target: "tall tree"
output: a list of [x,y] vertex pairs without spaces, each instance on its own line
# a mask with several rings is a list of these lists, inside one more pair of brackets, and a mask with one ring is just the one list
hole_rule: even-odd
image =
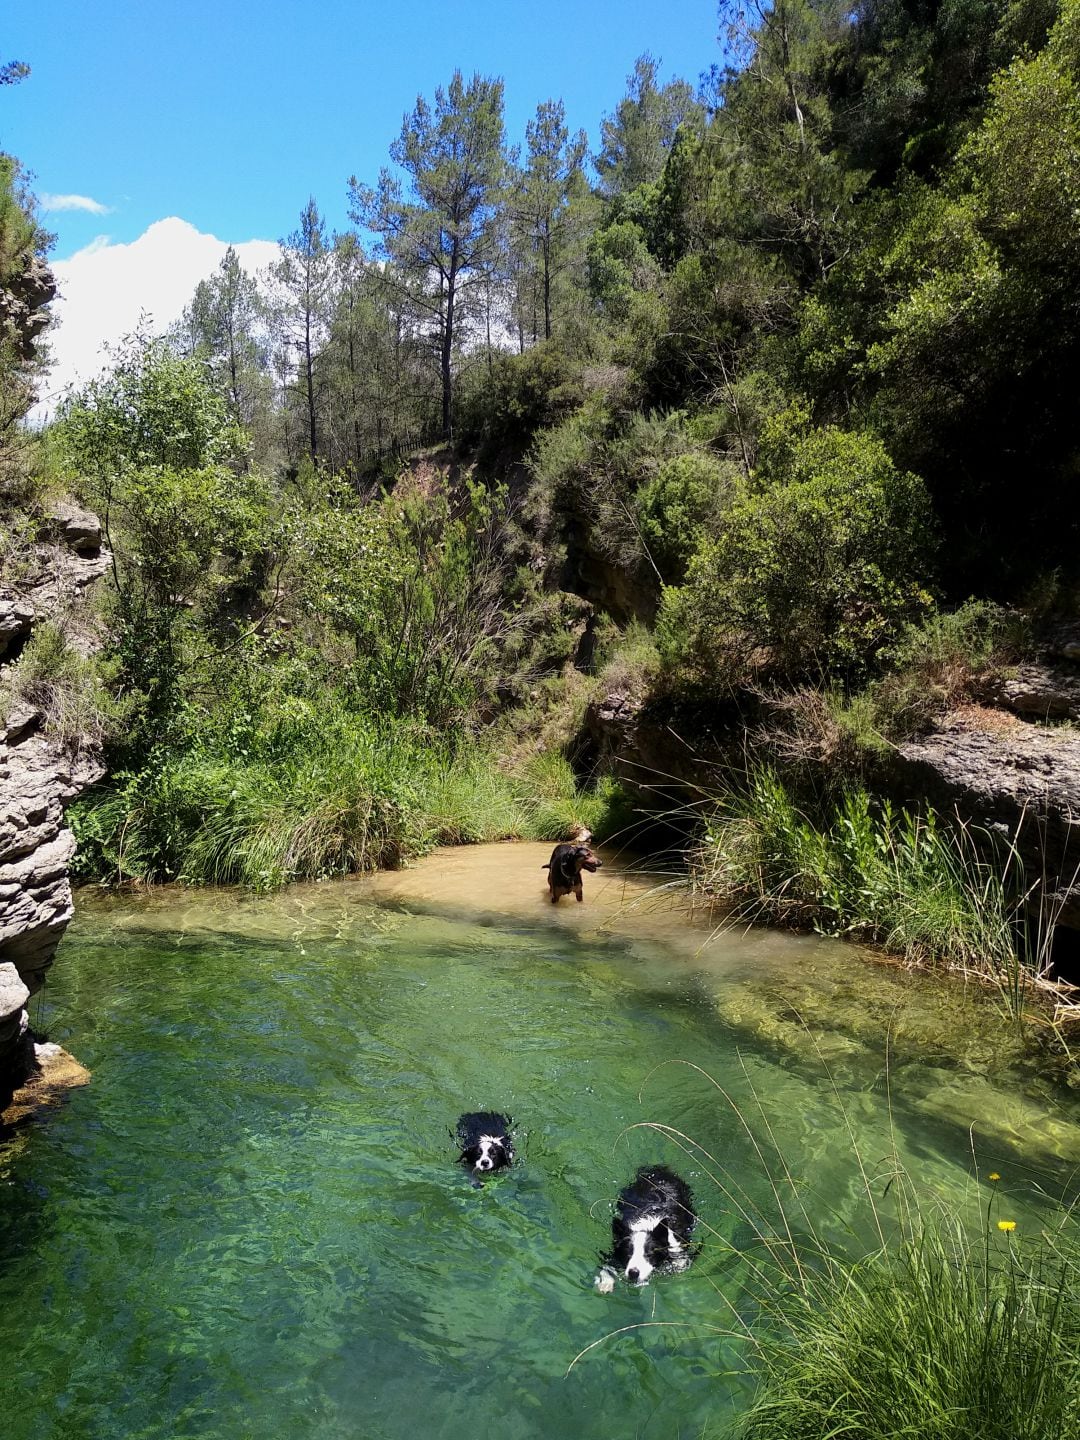
[[332,253],[327,244],[325,223],[312,196],[301,214],[299,228],[280,244],[281,258],[271,271],[279,292],[278,317],[284,343],[296,351],[296,374],[306,414],[309,454],[313,465],[318,461],[316,358],[326,331],[330,298],[329,294],[332,272]]
[[826,275],[847,240],[853,198],[870,178],[849,164],[838,164],[832,137],[834,122],[829,79],[833,53],[849,22],[838,0],[722,0],[720,15],[729,52],[745,68],[728,89],[725,107],[714,120],[715,162],[729,171],[726,183],[737,197],[733,208],[746,232],[756,229],[760,242],[781,254],[799,272],[812,280]]
[[253,425],[262,380],[267,368],[265,349],[258,334],[262,308],[256,281],[241,268],[236,251],[230,246],[213,276],[199,283],[190,305],[186,307],[180,325],[184,344],[207,358],[236,423],[250,429]]
[[540,103],[535,119],[527,124],[527,160],[516,187],[513,207],[515,233],[532,253],[537,266],[543,313],[545,338],[550,339],[552,331],[552,286],[565,257],[572,194],[583,184],[583,165],[587,151],[587,136],[581,129],[572,138],[565,122],[565,110],[562,100]]
[[453,360],[461,310],[497,263],[500,249],[498,220],[506,186],[507,162],[504,139],[503,81],[474,75],[467,85],[457,70],[447,89],[437,88],[433,106],[420,96],[413,111],[404,117],[400,135],[391,147],[391,158],[408,178],[408,196],[399,179],[384,168],[374,189],[350,178],[351,217],[380,236],[381,253],[390,266],[388,274],[406,287],[415,310],[431,324],[440,362],[443,438],[451,439],[453,427]]
[[659,180],[680,124],[701,118],[703,112],[689,83],[679,78],[661,86],[658,82],[659,62],[646,52],[636,61],[633,73],[628,79],[627,95],[619,102],[614,115],[603,118],[601,125],[602,146],[594,161],[605,195],[612,197]]

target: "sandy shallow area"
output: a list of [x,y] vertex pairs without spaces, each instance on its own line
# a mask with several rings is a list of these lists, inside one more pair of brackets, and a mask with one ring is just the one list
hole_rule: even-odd
[[[119,927],[178,931],[220,929],[253,936],[291,932],[296,939],[348,930],[376,910],[404,910],[482,926],[511,926],[515,931],[557,929],[588,941],[614,937],[639,949],[662,949],[674,958],[710,969],[751,970],[761,976],[836,954],[837,942],[730,923],[711,907],[691,901],[684,877],[647,868],[643,862],[603,847],[596,847],[604,865],[597,873],[583,876],[584,902],[568,897],[551,904],[544,865],[552,853],[551,843],[508,842],[441,848],[399,870],[291,886],[273,895],[254,895],[232,888],[186,889],[175,885],[107,893],[87,886],[76,897],[80,913],[112,919]],[[843,947],[849,960],[855,957],[850,947]]]

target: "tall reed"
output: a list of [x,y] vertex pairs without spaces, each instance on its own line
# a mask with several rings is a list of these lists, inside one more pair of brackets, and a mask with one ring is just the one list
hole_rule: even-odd
[[1022,869],[1015,847],[999,847],[996,858],[988,846],[979,844],[970,826],[944,824],[930,808],[918,813],[874,800],[860,787],[846,792],[822,824],[804,814],[779,776],[768,767],[751,771],[743,787],[717,799],[692,862],[694,884],[743,918],[813,928],[827,934],[865,939],[919,964],[941,964],[993,980],[1014,1016],[1021,1016],[1029,979],[1048,943],[1047,928],[1029,925]]

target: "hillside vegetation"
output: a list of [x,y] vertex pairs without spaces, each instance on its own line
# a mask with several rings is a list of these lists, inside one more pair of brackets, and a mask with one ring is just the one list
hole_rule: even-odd
[[[629,805],[582,724],[590,704],[613,689],[652,709],[689,747],[707,741],[716,764],[706,785],[751,797],[765,766],[824,835],[856,786],[874,784],[872,758],[1032,650],[1046,624],[1074,613],[1078,439],[1072,416],[1080,356],[1080,8],[1075,0],[961,0],[946,7],[881,0],[855,7],[780,0],[768,7],[721,6],[719,61],[693,87],[643,55],[590,153],[555,99],[540,105],[519,146],[505,135],[501,80],[460,74],[409,110],[380,177],[344,177],[355,229],[331,236],[313,198],[268,273],[248,276],[231,250],[168,336],[136,335],[33,443],[11,423],[4,432],[2,537],[11,574],[49,495],[70,492],[101,515],[114,563],[100,600],[107,643],[91,677],[58,643],[7,668],[9,698],[30,680],[93,695],[88,731],[105,733],[111,779],[76,811],[83,874],[112,879],[231,879],[262,886],[400,860],[438,841],[565,833],[577,823],[604,835],[641,821],[648,788]],[[10,287],[14,256],[47,248],[10,160],[0,221],[0,278]],[[22,414],[34,355],[7,346],[5,384]],[[826,914],[810,897],[799,919]]]

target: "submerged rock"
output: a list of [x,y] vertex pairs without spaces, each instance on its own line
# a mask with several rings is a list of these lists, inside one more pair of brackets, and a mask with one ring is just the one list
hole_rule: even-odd
[[0,1125],[7,1127],[18,1125],[46,1107],[57,1102],[71,1089],[87,1085],[91,1077],[90,1071],[60,1046],[55,1044],[35,1044],[30,1048],[26,1075],[13,1091],[0,1113]]

